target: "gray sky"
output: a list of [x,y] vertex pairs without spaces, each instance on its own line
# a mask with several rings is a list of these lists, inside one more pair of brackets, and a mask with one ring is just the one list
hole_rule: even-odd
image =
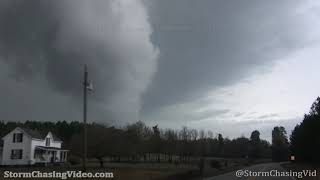
[[14,0],[0,0],[0,61],[1,99],[0,118],[4,120],[81,120],[82,91],[81,86],[83,64],[88,64],[90,77],[96,89],[89,97],[89,120],[112,124],[123,124],[140,120],[150,125],[158,124],[162,127],[179,128],[184,125],[194,128],[211,130],[215,133],[222,133],[226,136],[233,137],[242,135],[249,136],[253,130],[258,129],[264,138],[270,138],[272,127],[278,125],[284,125],[289,132],[300,121],[320,92],[319,80],[320,74],[317,70],[319,66],[320,29],[319,18],[320,3],[315,1],[258,1],[166,0],[72,0],[68,1]]

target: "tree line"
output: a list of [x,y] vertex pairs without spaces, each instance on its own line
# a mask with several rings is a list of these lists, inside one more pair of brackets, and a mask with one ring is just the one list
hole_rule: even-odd
[[320,158],[319,154],[320,150],[320,97],[318,97],[314,102],[312,105],[309,113],[304,115],[304,118],[302,122],[295,127],[290,137],[290,152],[294,155],[295,155],[297,161],[301,161],[314,163],[318,163],[320,162]]
[[[317,97],[315,101],[312,104],[309,113],[305,114],[302,122],[296,125],[290,136],[290,143],[288,140],[286,130],[282,127],[275,127],[272,132],[272,156],[273,160],[278,161],[282,161],[293,160],[297,162],[320,163],[320,158],[319,154],[320,150],[320,97]],[[294,157],[294,160],[288,157]]]
[[[129,161],[135,161],[172,162],[176,161],[189,163],[195,157],[205,157],[242,158],[256,159],[261,158],[271,158],[275,161],[287,161],[290,155],[294,155],[297,161],[314,162],[320,162],[320,157],[318,154],[320,151],[320,100],[319,96],[312,105],[309,113],[305,115],[303,121],[295,127],[290,136],[290,143],[285,128],[281,126],[276,126],[272,131],[272,145],[267,141],[260,138],[260,132],[256,130],[252,132],[249,138],[243,136],[231,139],[225,137],[221,134],[215,134],[211,131],[207,131],[184,127],[178,130],[170,129],[162,129],[157,126],[149,127],[140,121],[121,128],[95,123],[88,124],[88,157],[97,159],[103,163],[103,159],[106,157],[113,161],[120,161],[124,158]],[[62,139],[64,148],[70,149],[70,155],[80,157],[82,153],[83,124],[77,121],[69,122],[65,121],[49,122],[34,121],[16,122],[8,122],[0,121],[0,136],[2,137],[13,129],[18,126],[30,128],[44,133],[50,131]]]
[[[162,129],[157,126],[149,127],[140,121],[121,128],[94,123],[88,124],[88,156],[102,161],[103,158],[108,157],[114,161],[121,161],[121,158],[126,157],[126,160],[133,161],[145,161],[164,162],[162,161],[172,162],[176,161],[188,163],[195,157],[203,157],[207,156],[218,157],[243,158],[270,158],[272,149],[269,142],[260,138],[260,133],[256,130],[252,132],[250,139],[244,136],[232,139],[227,138],[220,134],[215,134],[211,131],[200,130],[183,127],[179,130],[169,129]],[[0,135],[3,136],[18,126],[30,128],[44,133],[50,131],[62,139],[64,148],[70,149],[71,155],[80,157],[82,153],[82,141],[83,137],[82,132],[82,123],[78,122],[69,122],[63,121],[53,122],[27,121],[23,123],[19,122],[2,122],[0,124]]]

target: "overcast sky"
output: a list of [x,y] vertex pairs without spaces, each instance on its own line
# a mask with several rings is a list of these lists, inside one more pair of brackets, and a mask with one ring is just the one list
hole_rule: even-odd
[[282,0],[257,1],[245,0],[238,1],[188,0],[58,0],[53,1],[33,0],[0,0],[0,7],[0,120],[47,120],[51,121],[64,120],[82,120],[82,91],[83,65],[88,64],[89,78],[94,85],[94,90],[89,96],[89,120],[114,125],[123,125],[141,120],[150,125],[158,124],[163,128],[180,128],[184,126],[208,130],[231,137],[243,135],[248,137],[253,130],[258,129],[264,138],[270,138],[272,127],[280,125],[285,126],[289,133],[308,111],[312,103],[320,93],[319,77],[320,55],[320,3],[316,1]]

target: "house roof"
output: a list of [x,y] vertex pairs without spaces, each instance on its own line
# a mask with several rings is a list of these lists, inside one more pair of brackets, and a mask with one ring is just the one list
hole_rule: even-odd
[[34,147],[37,149],[46,150],[56,150],[65,151],[69,151],[67,150],[55,147],[40,146],[39,146]]
[[52,132],[52,134],[54,141],[63,141],[61,139],[54,134]]
[[[30,138],[39,139],[44,139],[47,135],[50,132],[44,133],[39,132],[39,131],[24,127],[17,127],[19,128],[29,135],[30,136],[32,137]],[[54,141],[62,141],[61,139],[51,132]]]
[[21,127],[20,128],[33,138],[38,139],[44,139],[45,135],[41,134],[39,131],[30,129],[29,128]]

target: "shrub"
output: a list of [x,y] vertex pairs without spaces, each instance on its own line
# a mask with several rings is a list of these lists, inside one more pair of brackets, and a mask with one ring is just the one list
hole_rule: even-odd
[[210,163],[211,168],[221,169],[221,163],[217,160],[211,160]]
[[69,161],[71,165],[76,165],[81,163],[81,158],[80,158],[76,156],[71,156],[68,158],[68,162]]

